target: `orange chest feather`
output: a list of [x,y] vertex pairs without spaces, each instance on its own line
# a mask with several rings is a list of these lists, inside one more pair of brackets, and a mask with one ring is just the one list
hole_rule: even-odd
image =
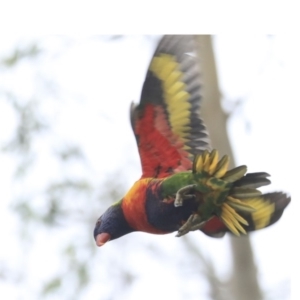
[[136,181],[132,187],[128,192],[123,199],[122,203],[122,207],[125,218],[129,225],[136,230],[151,233],[160,234],[167,233],[158,229],[149,224],[146,211],[146,193],[149,182],[153,179],[149,178],[144,178]]

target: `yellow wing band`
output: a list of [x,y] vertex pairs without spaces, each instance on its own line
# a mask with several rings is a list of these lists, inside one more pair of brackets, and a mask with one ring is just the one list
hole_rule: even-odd
[[[191,105],[188,101],[190,96],[188,92],[186,92],[186,84],[182,81],[183,75],[179,68],[180,64],[176,60],[175,56],[167,54],[160,54],[159,56],[155,56],[152,60],[150,65],[150,69],[155,75],[158,78],[162,81],[162,85],[164,93],[164,98],[167,105],[167,109],[169,113],[169,118],[170,124],[174,133],[180,137],[185,141],[188,136],[187,132],[182,131],[183,128],[187,128],[189,124],[190,120],[191,109]],[[184,149],[189,151],[190,147],[185,144]]]

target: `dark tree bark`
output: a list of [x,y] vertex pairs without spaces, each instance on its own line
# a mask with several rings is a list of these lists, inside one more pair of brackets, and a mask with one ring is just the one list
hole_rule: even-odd
[[[201,108],[201,114],[207,126],[211,139],[213,148],[218,149],[221,155],[228,154],[231,159],[230,167],[235,167],[234,159],[227,132],[227,117],[222,108],[220,103],[221,95],[219,90],[216,66],[213,49],[211,36],[207,35],[196,36],[197,43],[198,55],[200,62],[203,87],[203,100]],[[238,238],[233,237],[230,239],[232,251],[233,269],[232,276],[230,280],[230,285],[232,289],[233,299],[240,300],[262,300],[262,295],[259,284],[257,280],[257,272],[250,240],[248,236],[244,237]]]

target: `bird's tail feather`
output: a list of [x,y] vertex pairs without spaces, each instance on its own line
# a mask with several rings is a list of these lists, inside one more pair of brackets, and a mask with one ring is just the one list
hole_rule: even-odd
[[[243,212],[239,211],[239,214],[249,225],[241,224],[246,233],[267,227],[277,222],[282,216],[283,212],[290,202],[291,198],[287,194],[280,192],[274,192],[270,193],[264,194],[256,198],[244,200],[253,206],[258,210],[251,212]],[[221,219],[216,216],[207,222],[201,230],[207,235],[213,237],[222,237],[226,232],[231,231],[224,223]]]
[[202,172],[208,173],[208,180],[205,182],[216,196],[219,191],[221,202],[217,203],[221,207],[214,218],[207,222],[201,230],[208,235],[213,236],[222,236],[228,230],[236,235],[245,234],[250,231],[264,228],[278,221],[284,210],[291,200],[291,198],[282,192],[278,192],[263,194],[258,190],[259,187],[267,185],[271,183],[268,178],[270,175],[264,172],[252,173],[246,174],[247,170],[247,166],[240,166],[228,171],[229,160],[228,156],[224,156],[218,161],[218,152],[214,149],[212,152],[204,151],[201,155],[196,155],[193,164],[193,173],[196,174]]

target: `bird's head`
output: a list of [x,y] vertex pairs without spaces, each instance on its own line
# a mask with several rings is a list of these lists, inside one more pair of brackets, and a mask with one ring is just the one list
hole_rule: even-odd
[[121,200],[115,204],[109,207],[99,219],[97,220],[94,231],[94,236],[96,243],[99,247],[103,245],[110,240],[113,240],[133,231],[134,231],[128,224],[124,216],[121,204]]

